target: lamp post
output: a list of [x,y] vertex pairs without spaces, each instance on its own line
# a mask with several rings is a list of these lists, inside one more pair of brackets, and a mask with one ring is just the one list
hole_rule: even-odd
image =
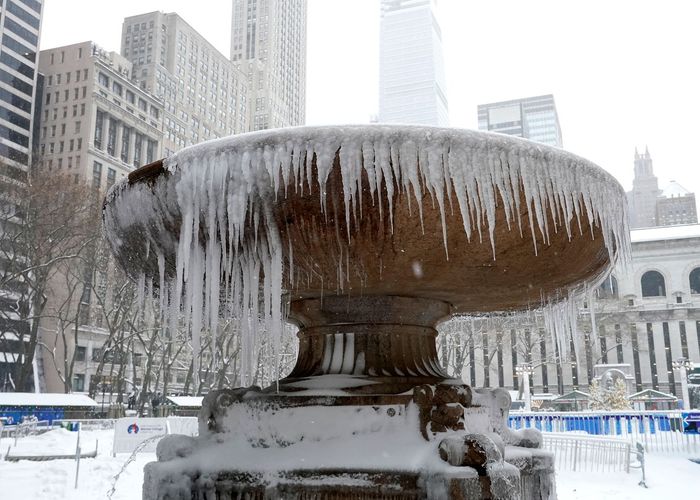
[[531,409],[531,405],[530,382],[529,377],[535,371],[530,363],[520,363],[515,368],[516,373],[523,381],[523,390],[525,398],[525,411],[530,413]]
[[689,398],[687,378],[687,374],[688,370],[692,370],[694,368],[694,364],[686,358],[681,357],[676,360],[672,362],[673,369],[679,372],[679,376],[681,381],[681,385],[683,406],[684,411],[689,409]]

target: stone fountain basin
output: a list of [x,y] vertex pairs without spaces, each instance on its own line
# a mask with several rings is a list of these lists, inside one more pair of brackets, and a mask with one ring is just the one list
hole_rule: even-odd
[[[283,246],[285,267],[283,287],[292,301],[334,295],[361,296],[407,296],[449,303],[453,314],[513,310],[535,307],[580,284],[594,282],[606,271],[617,249],[606,236],[599,217],[582,208],[578,216],[550,203],[557,198],[547,196],[538,221],[531,188],[555,191],[558,180],[541,174],[566,169],[569,184],[580,189],[566,194],[584,206],[584,200],[598,184],[622,196],[622,189],[611,176],[589,162],[564,151],[497,134],[400,126],[289,129],[243,135],[191,147],[171,160],[157,162],[130,173],[128,181],[112,190],[105,205],[133,211],[133,217],[105,218],[117,258],[133,277],[144,271],[157,277],[159,253],[165,273],[173,277],[182,220],[177,187],[185,170],[204,168],[198,157],[246,153],[287,143],[292,173],[268,177],[265,195],[252,201],[266,200]],[[420,148],[436,147],[445,158],[450,148],[463,147],[473,154],[460,164],[451,159],[450,169],[478,170],[482,176],[480,190],[471,196],[471,232],[467,235],[454,182],[443,186],[441,194],[430,179],[418,176],[418,185],[403,189],[401,176],[410,174],[392,152],[392,175],[372,180],[365,169],[358,178],[352,201],[348,200],[346,161],[357,158],[344,153],[345,143],[331,154],[326,183],[318,181],[318,154],[309,153],[311,142],[325,139],[330,131],[340,137],[353,137],[358,148],[374,143],[377,159],[380,141],[418,143],[418,164],[428,161]],[[491,200],[481,188],[492,180],[483,181],[483,170],[498,171],[494,158],[502,164],[520,162],[522,174],[529,168],[521,158],[532,158],[536,175],[509,182],[511,193],[497,193]],[[207,207],[200,207],[200,239],[205,248],[213,233],[207,230]],[[254,222],[246,224],[248,241],[257,237]],[[490,234],[485,210],[491,203],[494,207]],[[294,167],[301,154],[307,166]],[[486,170],[478,161],[492,162]],[[306,146],[288,146],[301,140]],[[368,163],[365,151],[359,161]],[[542,235],[542,227],[547,226],[548,236]]]

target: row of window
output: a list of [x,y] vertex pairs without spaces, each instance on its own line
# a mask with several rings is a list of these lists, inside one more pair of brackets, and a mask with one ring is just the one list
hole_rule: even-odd
[[[54,75],[48,75],[47,80],[47,86],[51,86],[55,83],[57,85],[62,85],[62,80],[67,84],[71,83],[71,72],[66,72],[64,80],[63,79],[63,73],[58,73]],[[74,78],[76,83],[77,82],[81,81],[81,73],[83,80],[88,80],[89,76],[89,70],[86,68],[82,70],[76,70]]]
[[[77,100],[81,98],[86,98],[87,94],[87,86],[81,87],[73,87],[73,100]],[[56,91],[53,93],[54,97],[54,104],[58,104],[60,101],[60,91]],[[67,102],[70,97],[70,89],[64,89],[64,95],[63,102]],[[51,100],[52,93],[47,91],[46,95],[45,104],[47,105],[51,104]]]
[[157,120],[160,118],[160,111],[158,107],[151,105],[149,108],[147,101],[140,97],[136,99],[135,93],[128,89],[124,90],[122,84],[116,81],[112,81],[105,73],[99,72],[98,75],[98,83],[109,90],[111,81],[111,91],[118,96],[125,99],[129,104],[137,106],[139,110],[149,114],[153,118]]
[[[641,283],[642,297],[665,297],[667,294],[665,279],[661,273],[657,271],[652,270],[644,273],[641,278]],[[618,287],[617,280],[614,276],[610,276],[601,286],[597,294],[602,298],[618,297]],[[688,276],[688,282],[691,294],[700,294],[700,267],[693,269]],[[677,297],[678,302],[682,301],[682,297]]]
[[48,148],[46,147],[47,143],[42,143],[40,151],[42,156],[46,154],[62,153],[65,151],[71,152],[75,150],[80,151],[82,148],[82,138],[79,138],[66,141],[61,140],[56,143],[52,142],[48,143]]

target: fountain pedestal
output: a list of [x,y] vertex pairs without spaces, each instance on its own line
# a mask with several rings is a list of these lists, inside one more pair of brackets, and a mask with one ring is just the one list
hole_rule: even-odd
[[[423,499],[521,498],[521,489],[536,485],[542,499],[554,497],[552,454],[537,449],[541,440],[536,430],[517,434],[506,427],[510,396],[502,389],[473,392],[469,386],[447,376],[437,362],[435,323],[449,316],[450,305],[440,301],[397,296],[361,297],[332,296],[291,302],[290,317],[299,327],[300,351],[295,369],[277,385],[263,390],[256,388],[216,391],[206,396],[200,416],[200,432],[209,442],[196,442],[180,437],[165,438],[158,449],[159,463],[148,464],[143,498],[150,500],[176,498],[239,498],[373,498]],[[221,460],[218,468],[211,463],[217,455]],[[206,465],[198,469],[191,464],[203,461]],[[509,464],[508,455],[518,459]]]

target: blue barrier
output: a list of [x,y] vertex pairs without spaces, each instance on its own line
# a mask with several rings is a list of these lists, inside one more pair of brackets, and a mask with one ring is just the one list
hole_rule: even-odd
[[534,428],[544,432],[584,432],[591,435],[617,435],[639,433],[653,434],[663,431],[677,431],[682,430],[682,419],[679,412],[626,412],[622,413],[614,412],[569,412],[565,413],[536,412],[532,413],[513,413],[509,415],[508,426],[513,429]]

